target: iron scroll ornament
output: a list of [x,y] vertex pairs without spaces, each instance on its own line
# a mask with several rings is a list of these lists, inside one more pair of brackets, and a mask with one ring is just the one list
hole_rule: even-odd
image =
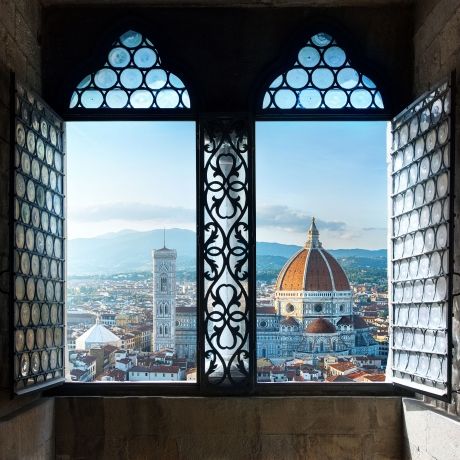
[[210,120],[204,120],[201,125],[200,157],[202,176],[201,186],[203,193],[202,198],[201,235],[203,239],[200,272],[203,285],[203,309],[202,313],[204,349],[202,367],[204,383],[216,387],[247,387],[251,377],[250,343],[252,338],[249,306],[251,297],[249,289],[250,281],[249,258],[250,234],[249,230],[250,214],[249,202],[250,148],[249,130],[247,121],[227,118],[215,118]]

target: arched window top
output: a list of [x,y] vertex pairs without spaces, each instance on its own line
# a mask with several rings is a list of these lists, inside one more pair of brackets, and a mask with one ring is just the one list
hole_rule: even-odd
[[310,38],[306,44],[298,53],[296,61],[292,67],[275,78],[265,93],[262,105],[263,110],[274,110],[351,109],[374,109],[379,110],[384,108],[383,101],[380,93],[373,81],[354,68],[345,52],[336,42],[333,37],[326,33],[317,33]]
[[163,67],[160,57],[152,42],[136,31],[130,30],[121,35],[114,43],[108,54],[107,60],[102,68],[86,76],[77,86],[71,97],[70,109],[190,109],[190,100],[188,92],[181,79]]

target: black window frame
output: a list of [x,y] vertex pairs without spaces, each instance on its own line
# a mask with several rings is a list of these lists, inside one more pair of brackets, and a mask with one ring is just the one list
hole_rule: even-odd
[[[190,95],[191,109],[187,110],[170,109],[159,111],[140,109],[89,109],[76,111],[69,109],[61,114],[65,122],[106,121],[191,121],[195,123],[196,137],[196,177],[197,223],[197,381],[192,383],[187,381],[170,383],[152,382],[109,382],[91,383],[67,382],[45,391],[45,396],[207,396],[217,394],[223,395],[288,396],[413,396],[416,392],[389,382],[379,383],[326,383],[322,382],[294,383],[257,383],[257,368],[253,364],[251,371],[251,384],[244,389],[235,391],[230,387],[220,389],[216,392],[202,382],[200,369],[203,365],[204,344],[202,340],[203,317],[203,306],[199,305],[203,297],[203,287],[198,275],[203,252],[203,241],[200,235],[199,219],[201,202],[200,193],[200,132],[203,121],[210,118],[218,118],[229,114],[200,112],[195,103],[200,95],[195,93],[193,83],[187,79],[184,72],[177,72],[183,80]],[[250,122],[254,141],[255,122],[275,121],[390,121],[397,111],[385,103],[387,91],[382,81],[377,78],[373,78],[382,94],[385,106],[382,110],[355,109],[341,110],[330,109],[280,110],[265,112],[261,109],[265,90],[276,75],[288,66],[305,41],[305,38],[319,32],[329,33],[341,43],[357,68],[373,77],[372,66],[362,60],[359,55],[359,46],[347,42],[343,31],[323,23],[310,27],[306,26],[299,37],[289,44],[279,61],[274,64],[257,84],[254,99],[249,103],[250,109],[247,113],[230,114],[238,116],[245,115]],[[249,294],[253,301],[253,317],[250,321],[253,335],[250,344],[251,350],[256,351],[255,282],[251,282]],[[251,172],[254,192],[250,193],[250,210],[253,227],[250,231],[255,235],[255,177],[256,167],[254,157],[251,162],[254,167]],[[255,263],[255,245],[249,245],[249,263]],[[69,101],[71,94],[63,95]],[[168,59],[162,56],[164,63]]]

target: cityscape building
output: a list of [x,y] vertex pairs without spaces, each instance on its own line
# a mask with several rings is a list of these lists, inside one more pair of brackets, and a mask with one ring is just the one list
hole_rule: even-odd
[[153,324],[152,351],[159,351],[166,348],[175,349],[176,306],[176,266],[177,254],[176,250],[166,248],[165,242],[163,248],[153,251]]
[[257,356],[263,358],[295,358],[322,357],[330,354],[337,355],[378,355],[380,345],[372,338],[372,327],[360,316],[353,312],[353,293],[348,279],[343,269],[334,257],[322,247],[314,217],[307,235],[306,244],[290,258],[279,273],[275,288],[273,306],[262,305],[257,308]]

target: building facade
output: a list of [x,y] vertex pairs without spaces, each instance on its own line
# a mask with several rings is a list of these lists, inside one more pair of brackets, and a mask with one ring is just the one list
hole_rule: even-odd
[[176,312],[176,354],[178,358],[185,358],[191,360],[195,360],[196,356],[196,346],[197,324],[197,313],[196,308],[190,307],[177,307]]

